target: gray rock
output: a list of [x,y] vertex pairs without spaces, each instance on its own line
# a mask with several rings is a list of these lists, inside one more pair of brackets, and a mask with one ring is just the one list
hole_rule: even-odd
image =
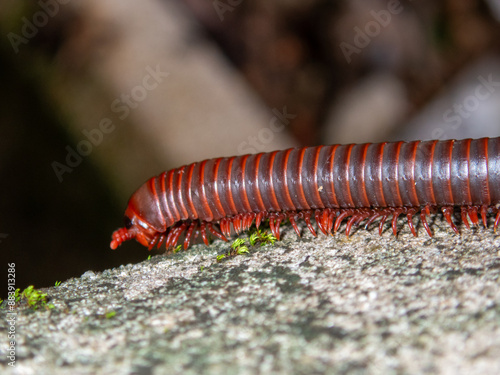
[[[282,242],[250,249],[250,254],[227,257],[218,263],[216,255],[226,253],[231,245],[217,240],[209,247],[198,245],[177,254],[155,256],[139,264],[123,266],[100,273],[89,271],[77,279],[71,279],[47,291],[54,308],[49,310],[19,307],[16,329],[16,368],[8,367],[4,350],[7,335],[2,333],[0,371],[4,374],[250,374],[258,373],[309,374],[335,373],[378,374],[436,373],[449,374],[500,374],[500,237],[490,228],[462,229],[462,236],[455,235],[439,215],[433,224],[434,236],[430,239],[421,227],[416,239],[405,226],[396,239],[387,228],[380,238],[375,230],[358,230],[349,237],[342,233],[314,238],[306,232],[300,240],[289,227],[282,227]],[[6,310],[2,309],[0,313],[4,326]]]

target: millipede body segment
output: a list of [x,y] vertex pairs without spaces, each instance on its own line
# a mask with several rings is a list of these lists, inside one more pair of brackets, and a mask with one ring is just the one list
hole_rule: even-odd
[[150,249],[155,246],[174,247],[183,236],[184,249],[188,247],[193,238],[200,234],[208,245],[208,233],[226,241],[232,229],[237,233],[249,229],[253,222],[258,227],[264,219],[268,219],[273,234],[279,239],[279,226],[288,219],[299,236],[297,221],[303,219],[312,234],[317,235],[310,219],[315,218],[318,227],[325,235],[337,230],[346,219],[346,235],[350,233],[353,226],[364,222],[366,228],[378,218],[380,235],[387,219],[391,218],[393,233],[397,235],[397,220],[400,215],[405,215],[411,231],[416,237],[417,231],[412,219],[417,213],[428,234],[433,235],[425,217],[439,208],[455,232],[459,232],[453,221],[454,210],[459,210],[466,226],[478,224],[480,217],[486,227],[488,214],[495,214],[495,231],[500,223],[500,138],[404,142],[318,146],[206,160],[170,170],[148,180],[130,198],[125,214],[125,227],[114,231],[110,248],[115,249],[123,242],[134,238]]

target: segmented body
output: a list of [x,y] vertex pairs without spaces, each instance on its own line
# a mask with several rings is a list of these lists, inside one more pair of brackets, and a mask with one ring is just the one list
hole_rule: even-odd
[[269,219],[272,232],[279,239],[279,225],[288,218],[298,235],[297,219],[304,219],[311,232],[316,234],[309,218],[314,217],[320,230],[326,234],[337,230],[346,218],[346,234],[350,233],[352,226],[365,220],[367,226],[380,217],[379,233],[387,218],[392,216],[393,232],[397,234],[396,219],[402,214],[406,215],[412,234],[417,234],[412,218],[418,213],[427,232],[432,235],[425,216],[439,207],[455,232],[459,232],[452,220],[454,208],[460,208],[462,218],[466,225],[478,223],[478,213],[486,226],[487,213],[496,213],[495,230],[500,222],[500,138],[484,138],[473,140],[425,141],[308,147],[233,157],[206,160],[170,170],[148,180],[130,199],[126,213],[126,226],[113,233],[112,249],[124,241],[133,238],[152,249],[153,245],[174,247],[184,232],[184,248],[188,247],[193,236],[200,233],[207,243],[207,231],[224,240],[230,235],[232,226],[236,232],[248,229],[254,221],[257,226],[265,219]]

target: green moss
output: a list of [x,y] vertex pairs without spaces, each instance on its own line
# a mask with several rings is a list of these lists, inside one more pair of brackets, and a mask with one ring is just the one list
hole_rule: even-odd
[[266,231],[262,231],[261,229],[256,229],[250,234],[249,239],[249,241],[251,246],[255,246],[260,243],[260,247],[268,244],[274,244],[277,239],[276,238],[276,237]]
[[24,299],[28,305],[35,310],[41,307],[48,309],[54,308],[54,305],[47,303],[47,293],[43,293],[40,291],[35,289],[33,285],[31,285],[21,292],[20,293],[20,289],[16,289],[15,298],[16,302],[20,302]]
[[250,253],[249,246],[254,247],[259,245],[262,246],[269,244],[274,244],[276,240],[274,236],[266,231],[259,229],[254,229],[250,234],[248,238],[248,244],[245,239],[241,238],[235,239],[231,245],[231,249],[226,254],[222,254],[217,256],[217,260],[218,262],[228,257]]

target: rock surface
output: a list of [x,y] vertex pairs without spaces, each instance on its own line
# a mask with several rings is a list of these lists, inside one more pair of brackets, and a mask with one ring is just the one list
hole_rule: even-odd
[[[7,374],[226,374],[280,373],[285,374],[353,373],[394,374],[421,373],[464,374],[500,374],[500,237],[490,229],[462,229],[462,236],[454,235],[438,215],[433,224],[434,237],[429,238],[421,227],[417,239],[405,227],[395,239],[387,229],[380,238],[374,230],[358,230],[348,238],[342,232],[330,237],[304,234],[300,240],[289,227],[282,227],[282,242],[250,249],[250,254],[228,257],[218,262],[217,255],[227,253],[230,244],[216,241],[209,247],[198,245],[185,252],[155,256],[148,260],[99,273],[88,271],[77,279],[71,279],[47,291],[54,308],[33,310],[22,306],[18,309],[16,331],[16,368],[9,367],[5,354],[6,340],[5,327],[0,340],[0,372]],[[4,328],[6,309],[1,309],[1,323]]]

